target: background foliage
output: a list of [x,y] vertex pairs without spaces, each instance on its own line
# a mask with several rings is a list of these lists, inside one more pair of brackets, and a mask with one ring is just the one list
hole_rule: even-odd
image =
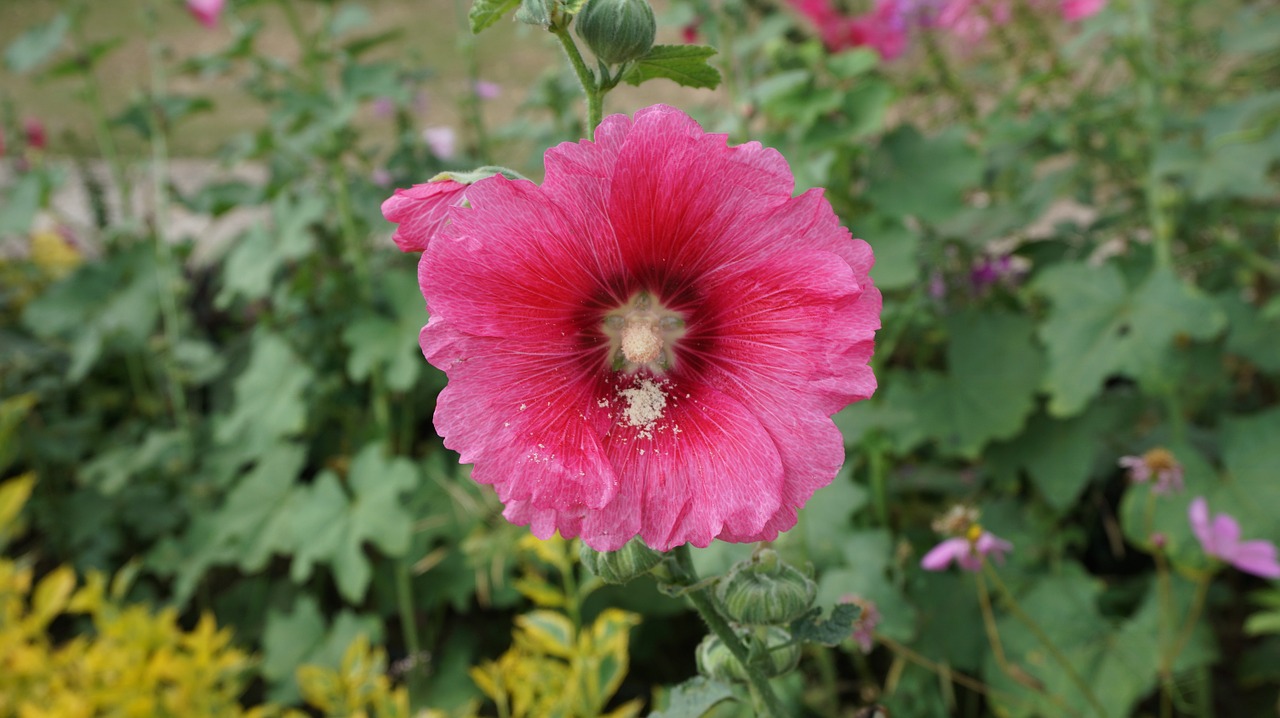
[[[497,160],[535,177],[546,145],[582,136],[581,108],[572,79],[542,37],[509,28],[500,53],[452,36],[468,8],[419,9],[450,29],[441,42],[385,28],[392,3],[241,0],[197,43],[177,2],[130,3],[127,28],[100,25],[85,1],[40,8],[23,33],[7,37],[1,234],[5,239],[0,303],[0,477],[27,476],[4,485],[0,644],[6,660],[40,666],[41,691],[72,684],[59,670],[149,652],[150,678],[189,692],[182,715],[310,709],[326,713],[543,715],[529,681],[505,687],[494,677],[528,675],[566,685],[564,715],[736,713],[714,688],[687,683],[701,624],[646,579],[624,589],[585,585],[566,546],[533,547],[434,436],[429,418],[444,377],[421,360],[415,337],[425,318],[412,259],[395,251],[377,207],[393,188]],[[1106,716],[1158,715],[1162,693],[1179,715],[1275,715],[1280,684],[1277,587],[1238,572],[1213,573],[1185,518],[1193,496],[1237,517],[1246,537],[1280,542],[1280,199],[1280,12],[1266,2],[1118,0],[1084,23],[1065,23],[1049,4],[1015,3],[1014,19],[977,42],[918,27],[907,55],[888,63],[866,49],[829,52],[802,16],[766,3],[683,0],[659,10],[672,43],[681,26],[718,49],[719,91],[630,90],[610,95],[608,113],[674,97],[709,128],[780,148],[803,187],[822,186],[846,224],[873,245],[886,308],[875,360],[880,393],[836,415],[849,447],[846,468],[776,545],[785,557],[814,567],[823,604],[857,595],[879,606],[876,648],[812,649],[779,690],[799,715],[843,716],[878,701],[900,716],[1097,714],[1045,649],[1040,630],[1093,690]],[[957,502],[982,508],[982,524],[1017,547],[997,576],[1018,604],[988,600],[989,576],[921,571],[918,557],[936,541],[929,522]],[[1183,467],[1186,491],[1163,497],[1130,482],[1116,460],[1162,445]],[[718,543],[694,556],[704,574],[722,572],[751,548]],[[431,147],[423,128],[457,122],[457,147]],[[475,82],[508,79],[500,100],[482,100]],[[21,128],[26,116],[58,125],[42,140]],[[5,683],[0,715],[17,715],[11,696],[37,695]],[[182,170],[190,152],[210,160],[194,183]],[[54,98],[76,97],[76,122],[60,120]],[[101,687],[151,696],[144,669],[136,682]],[[548,68],[511,83],[508,66]],[[114,67],[123,54],[134,60],[126,85]]]

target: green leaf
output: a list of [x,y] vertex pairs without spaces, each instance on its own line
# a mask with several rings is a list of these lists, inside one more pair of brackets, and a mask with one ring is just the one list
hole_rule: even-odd
[[236,296],[251,300],[261,299],[270,291],[275,274],[284,264],[311,254],[315,242],[310,225],[321,220],[326,212],[325,200],[319,194],[305,194],[299,197],[282,194],[272,204],[274,227],[270,229],[260,223],[241,236],[228,255],[222,274],[223,286],[216,300],[217,306],[226,308]]
[[[1099,583],[1074,564],[1068,564],[1061,574],[1037,576],[1028,594],[1017,597],[1022,609],[1057,648],[1111,716],[1129,716],[1137,702],[1155,687],[1161,656],[1171,649],[1161,644],[1161,595],[1151,589],[1135,615],[1116,626],[1098,613]],[[1008,662],[1044,687],[1036,691],[1011,678],[988,651],[983,672],[993,689],[991,694],[1000,714],[1016,718],[1049,715],[1097,715],[1095,711],[1039,637],[1015,616],[1003,615],[996,623]],[[1173,667],[1178,672],[1209,664],[1214,658],[1212,635],[1203,621],[1193,633]],[[1194,590],[1187,581],[1175,579],[1168,597],[1173,602],[1171,616],[1186,616]],[[1068,707],[1059,706],[1055,701],[1064,701]]]
[[635,61],[626,72],[623,78],[628,84],[637,85],[654,78],[662,78],[671,79],[684,87],[713,89],[720,84],[720,72],[706,61],[718,51],[711,47],[694,45],[654,45],[646,55]]
[[830,55],[825,60],[827,68],[832,74],[841,79],[851,79],[869,72],[877,67],[880,63],[880,57],[876,51],[863,47]]
[[1250,361],[1266,372],[1280,373],[1280,351],[1276,351],[1276,337],[1280,336],[1280,319],[1266,316],[1263,311],[1246,302],[1237,291],[1233,290],[1217,298],[1227,316],[1229,327],[1226,345],[1226,350]]
[[927,222],[938,222],[963,209],[965,192],[979,183],[983,166],[982,158],[966,139],[964,129],[954,128],[928,139],[912,126],[904,125],[887,135],[872,155],[866,195],[879,212],[892,216],[913,216]]
[[396,312],[395,320],[377,315],[365,315],[354,320],[343,330],[342,341],[350,350],[347,363],[347,374],[355,381],[364,381],[376,366],[384,369],[388,389],[395,391],[404,391],[411,388],[425,364],[418,343],[419,330],[428,319],[415,275],[407,272],[389,274],[384,278],[385,289]]
[[301,489],[289,507],[288,530],[293,557],[290,576],[298,584],[309,579],[314,563],[325,562],[331,565],[340,594],[353,604],[361,602],[373,575],[364,545],[367,540],[388,556],[402,556],[407,552],[412,534],[412,517],[405,509],[401,495],[419,485],[419,474],[413,464],[404,458],[387,459],[378,445],[370,444],[352,460],[348,480],[351,496],[346,495],[334,471],[323,471],[310,488]]
[[847,535],[853,514],[865,506],[869,499],[867,489],[852,480],[852,464],[848,463],[831,484],[821,490],[802,510],[801,519],[796,530],[786,534],[786,541],[803,540],[804,546],[803,554],[819,569],[840,562],[842,557],[841,543]]
[[1158,391],[1175,380],[1166,376],[1165,359],[1178,337],[1205,340],[1217,335],[1226,322],[1223,314],[1210,299],[1166,269],[1157,269],[1138,287],[1131,291],[1115,265],[1090,266],[1080,263],[1056,265],[1045,271],[1032,286],[1054,304],[1039,333],[1048,350],[1049,366],[1044,386],[1050,394],[1049,413],[1057,417],[1076,416],[1101,389],[1106,380],[1117,375],[1129,376]]
[[307,405],[303,399],[304,393],[311,384],[314,374],[305,361],[295,353],[285,340],[265,330],[259,330],[254,336],[253,349],[248,365],[236,380],[234,386],[235,401],[231,411],[214,419],[214,436],[221,443],[239,446],[241,454],[251,456],[276,443],[279,438],[295,435],[305,427]]
[[1280,504],[1280,428],[1280,407],[1245,417],[1228,417],[1223,421],[1222,444],[1223,459],[1229,479],[1222,491],[1233,500],[1231,504],[1215,503],[1210,497],[1210,507],[1213,512],[1228,511],[1239,520],[1245,539],[1263,538],[1280,543],[1280,523],[1276,522],[1274,508]]
[[833,606],[828,618],[822,618],[823,610],[819,607],[814,607],[806,616],[791,622],[789,630],[796,642],[816,643],[828,646],[835,646],[850,638],[856,621],[862,610],[852,603],[840,603]]
[[873,244],[875,251],[875,262],[871,274],[877,287],[883,290],[902,289],[916,284],[919,280],[919,258],[920,235],[905,225],[897,218],[892,219],[873,217],[866,227],[853,227],[856,236],[861,236]]
[[[1024,430],[1011,440],[991,446],[985,455],[993,472],[1014,480],[1018,471],[1025,471],[1031,482],[1050,506],[1060,512],[1070,508],[1086,485],[1101,451],[1105,453],[1107,445],[1104,439],[1117,425],[1120,405],[1095,402],[1083,414],[1061,421],[1041,412],[1033,416]],[[1110,457],[1110,473],[1117,471],[1113,452]]]
[[1034,326],[1029,318],[997,311],[961,313],[946,321],[949,338],[946,373],[922,372],[907,381],[890,387],[886,401],[908,405],[917,419],[911,427],[904,427],[903,432],[934,440],[949,455],[976,458],[987,441],[1012,437],[1022,428],[1034,405],[1043,370],[1043,356],[1033,341]]
[[477,34],[496,23],[502,16],[518,7],[522,0],[474,0],[468,16],[471,32]]
[[7,194],[0,208],[0,236],[25,235],[32,229],[34,219],[41,207],[44,183],[38,171],[21,175],[7,190]]
[[676,686],[670,693],[666,709],[649,714],[649,718],[701,718],[717,705],[727,700],[738,700],[731,685],[701,676],[697,676]]
[[880,614],[880,621],[876,628],[878,632],[901,641],[910,641],[915,635],[916,610],[903,594],[900,584],[889,579],[889,568],[894,559],[894,541],[886,530],[849,531],[846,527],[841,543],[842,567],[821,571],[815,603],[819,605],[834,605],[854,596],[873,602]]
[[296,669],[303,664],[336,669],[340,668],[343,655],[350,644],[357,636],[365,636],[375,645],[381,641],[381,623],[373,616],[361,616],[345,610],[338,613],[331,625],[327,625],[314,598],[304,593],[298,597],[288,613],[273,609],[268,611],[263,640],[262,676],[270,683],[269,697],[273,702],[291,704],[298,702],[300,695],[295,678]]
[[70,26],[70,17],[63,12],[58,14],[47,23],[33,27],[21,35],[10,44],[5,53],[5,61],[10,70],[19,74],[26,73],[51,58],[62,46],[66,33]]

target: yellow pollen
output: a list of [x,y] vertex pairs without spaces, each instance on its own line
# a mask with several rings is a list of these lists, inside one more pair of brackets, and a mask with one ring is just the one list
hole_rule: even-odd
[[971,544],[976,543],[983,533],[983,528],[978,523],[973,523],[967,528],[966,537]]
[[656,360],[661,354],[664,342],[653,323],[643,321],[627,322],[622,332],[621,341],[621,349],[627,360],[635,364],[644,364]]

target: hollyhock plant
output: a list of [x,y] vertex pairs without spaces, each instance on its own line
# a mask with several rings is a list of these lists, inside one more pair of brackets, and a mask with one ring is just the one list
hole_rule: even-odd
[[420,285],[432,316],[420,336],[425,356],[449,376],[434,413],[436,428],[478,482],[493,485],[509,519],[545,539],[557,531],[602,551],[616,550],[636,535],[653,549],[768,540],[794,525],[799,507],[834,478],[843,461],[843,439],[829,416],[848,404],[869,397],[877,386],[869,365],[882,299],[869,278],[872,250],[842,227],[819,189],[792,196],[794,180],[783,156],[754,142],[732,147],[675,108],[655,105],[634,115],[605,117],[592,141],[562,144],[546,152],[543,185],[491,176],[466,188],[466,205],[448,208],[449,221],[428,245],[419,266]]
[[216,28],[226,0],[186,0],[186,6],[189,12],[202,24],[207,28],[212,29]]
[[975,523],[969,526],[965,536],[948,538],[933,548],[922,558],[921,565],[924,569],[931,571],[943,571],[953,562],[968,571],[975,572],[981,569],[983,557],[989,555],[998,562],[1003,562],[1004,555],[1013,550],[1013,544],[982,529],[980,525]]
[[456,144],[457,140],[456,133],[450,126],[436,126],[423,129],[422,137],[433,155],[442,160],[447,161],[455,157],[457,153]]
[[1240,541],[1240,527],[1235,518],[1227,514],[1220,514],[1211,517],[1205,497],[1196,497],[1189,506],[1189,519],[1191,526],[1205,553],[1221,560],[1244,572],[1268,579],[1280,578],[1280,564],[1277,560],[1277,548],[1273,543],[1263,540]]
[[881,617],[875,602],[856,594],[847,594],[842,597],[840,602],[856,605],[862,610],[855,622],[851,636],[863,654],[870,654],[874,646],[874,632],[880,621]]

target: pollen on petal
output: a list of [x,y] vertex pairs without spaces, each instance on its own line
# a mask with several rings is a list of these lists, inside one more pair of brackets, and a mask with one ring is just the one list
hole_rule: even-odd
[[652,379],[642,379],[631,388],[620,390],[619,394],[627,403],[622,415],[629,426],[641,429],[641,436],[646,439],[650,431],[662,416],[667,404],[667,395],[661,386]]

